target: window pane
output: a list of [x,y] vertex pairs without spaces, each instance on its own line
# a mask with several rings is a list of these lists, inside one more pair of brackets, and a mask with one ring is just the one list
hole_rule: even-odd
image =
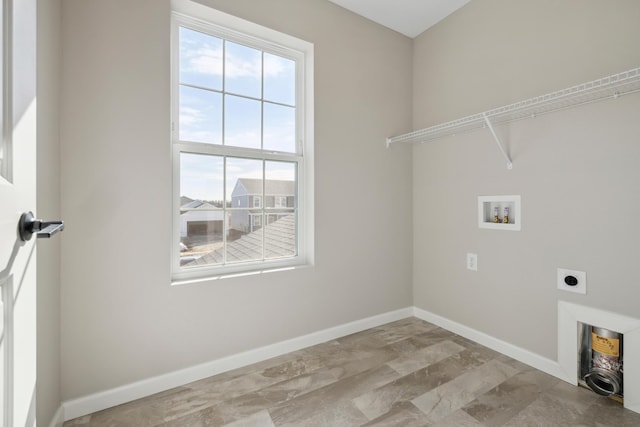
[[[263,231],[261,225],[253,224],[254,231],[248,233],[233,241],[228,242],[226,248],[226,258],[228,263],[233,263],[259,260],[263,259],[262,247],[263,243]],[[255,218],[262,219],[259,215],[248,215],[251,219]],[[253,220],[257,222],[259,220]]]
[[223,157],[217,156],[185,153],[181,153],[180,158],[180,265],[186,268],[212,264],[218,264],[223,262],[222,256],[216,256],[215,252],[222,248],[225,225],[225,214],[223,210],[223,182],[222,178],[223,164]]
[[297,231],[296,220],[296,216],[293,210],[278,212],[270,212],[265,214],[264,236],[265,254],[265,259],[279,258],[295,256],[297,252],[296,244],[297,240],[296,235]]
[[291,60],[264,52],[264,99],[270,101],[295,106],[295,62]]
[[225,45],[225,91],[241,95],[257,98],[261,97],[262,90],[261,86],[262,76],[262,51],[227,41]]
[[263,148],[267,150],[287,152],[296,152],[296,144],[295,137],[296,133],[295,118],[295,108],[268,103],[264,103],[264,126],[263,130],[264,140],[264,144]]
[[[227,198],[231,194],[230,227],[227,249],[227,262],[235,262],[262,259],[262,213],[261,204],[263,187],[263,162],[259,160],[227,157]],[[255,208],[256,201],[261,205]]]
[[[226,167],[226,177],[227,201],[231,208],[246,208],[253,207],[253,196],[262,196],[262,192],[263,162],[260,160],[228,157]],[[249,228],[245,226],[247,224],[232,220],[232,228],[246,232]]]
[[179,114],[179,139],[183,141],[201,142],[218,144],[222,144],[222,95],[215,92],[183,86],[180,86]]
[[[265,161],[265,179],[268,181],[283,181],[288,182],[287,187],[274,187],[274,189],[270,191],[270,194],[295,195],[295,185],[297,178],[297,167],[295,162],[277,161]],[[276,192],[278,188],[285,192]]]
[[180,265],[184,268],[198,267],[208,265],[216,265],[224,263],[223,251],[224,212],[220,210],[216,211],[199,210],[197,211],[191,211],[181,214],[181,227],[183,222],[187,222],[184,234],[181,228],[180,250]]
[[297,166],[295,162],[267,161],[265,165],[265,211],[264,226],[265,248],[265,258],[277,258],[295,256],[297,252],[297,217],[295,209],[297,205],[296,201],[297,193]]
[[275,211],[287,210],[298,207],[296,206],[297,189],[296,164],[292,162],[276,161],[267,161],[265,164],[265,186],[264,205],[266,210]]
[[217,90],[222,90],[222,75],[223,69],[222,54],[223,40],[219,38],[204,34],[181,26],[179,29],[179,75],[180,83],[194,85]]
[[261,149],[261,105],[260,101],[253,100],[229,95],[225,95],[225,145],[240,147]]
[[180,187],[181,207],[184,201],[194,200],[205,201],[212,203],[217,207],[222,208],[223,194],[223,157],[211,155],[202,154],[180,153]]

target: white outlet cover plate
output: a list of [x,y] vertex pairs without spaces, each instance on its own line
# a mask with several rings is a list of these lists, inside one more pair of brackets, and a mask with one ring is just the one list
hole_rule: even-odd
[[[561,268],[557,268],[557,288],[561,290],[586,295],[587,291],[586,284],[586,272]],[[574,286],[570,286],[565,283],[565,276],[574,276],[579,282]]]
[[467,260],[466,265],[467,269],[473,271],[477,271],[477,254],[473,253],[467,253]]

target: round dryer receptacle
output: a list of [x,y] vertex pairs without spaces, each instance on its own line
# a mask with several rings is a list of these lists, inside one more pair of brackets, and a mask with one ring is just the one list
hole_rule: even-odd
[[575,286],[578,284],[578,280],[575,276],[569,275],[567,276],[565,276],[564,281],[566,285],[571,286]]

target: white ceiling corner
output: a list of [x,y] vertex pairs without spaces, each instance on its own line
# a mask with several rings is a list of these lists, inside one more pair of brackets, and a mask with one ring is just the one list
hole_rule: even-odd
[[384,26],[401,33],[409,37],[414,38],[449,15],[469,2],[471,0],[328,0],[342,7]]

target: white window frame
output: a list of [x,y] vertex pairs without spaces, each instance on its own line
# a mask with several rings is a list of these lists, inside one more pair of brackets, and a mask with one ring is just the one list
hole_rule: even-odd
[[[171,260],[172,284],[177,284],[249,274],[310,266],[314,263],[313,152],[313,44],[216,10],[190,0],[172,0],[171,39],[171,106],[172,120],[171,133],[173,180],[173,220]],[[296,205],[297,214],[296,235],[298,240],[296,256],[284,259],[259,261],[215,266],[207,266],[184,269],[180,265],[180,153],[189,153],[223,155],[256,158],[256,150],[227,146],[179,141],[178,58],[179,51],[177,30],[180,25],[209,33],[218,37],[291,59],[296,60],[296,141],[298,145]],[[268,152],[262,149],[262,160],[279,160],[291,162],[295,157],[285,153]]]
[[262,196],[256,195],[254,195],[253,198],[253,208],[262,208],[262,202],[261,204]]

